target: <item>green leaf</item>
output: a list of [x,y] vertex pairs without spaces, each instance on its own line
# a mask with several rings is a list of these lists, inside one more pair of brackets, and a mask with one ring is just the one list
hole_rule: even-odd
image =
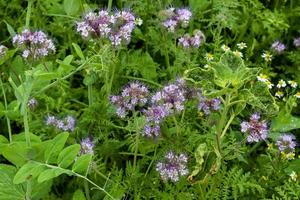
[[15,165],[17,166],[21,166],[25,164],[27,162],[28,158],[27,154],[29,149],[27,147],[26,142],[13,142],[15,143],[8,144],[4,146],[4,144],[2,147],[0,152],[3,156],[5,158],[10,162]]
[[78,153],[80,150],[80,146],[79,144],[76,144],[69,146],[62,151],[60,153],[58,157],[58,161],[57,162],[60,167],[65,168],[69,167],[75,159],[78,154]]
[[4,20],[5,24],[6,22],[7,29],[11,37],[15,36],[16,34],[16,33],[13,28],[9,23]]
[[77,159],[74,164],[72,168],[72,172],[73,171],[80,174],[85,174],[85,173],[87,170],[89,166],[90,162],[92,159],[92,154],[85,154],[81,156],[77,158]]
[[84,54],[83,53],[80,47],[78,47],[80,46],[75,43],[72,43],[73,48],[74,48],[77,55],[83,60],[85,60]]
[[40,174],[38,177],[38,182],[41,183],[48,180],[52,179],[59,176],[64,173],[71,175],[69,171],[61,168],[52,168],[54,169],[49,169],[45,170],[41,173]]
[[30,161],[24,165],[19,169],[14,178],[13,181],[14,184],[19,184],[24,182],[30,178],[34,178],[39,176],[41,172],[45,171],[46,167],[38,163],[33,161]]
[[12,166],[3,164],[0,164],[0,200],[24,200],[25,194],[25,192],[22,186],[23,185],[16,185],[13,183],[13,179],[16,172],[16,168]]
[[74,194],[73,193],[73,197],[72,200],[86,200],[84,193],[83,194],[82,190],[78,189],[79,190],[76,190]]
[[65,12],[69,15],[73,15],[77,14],[80,8],[81,1],[79,0],[64,0],[63,5]]
[[272,120],[271,126],[271,130],[275,132],[277,131],[281,132],[285,132],[300,128],[300,119],[299,117],[295,117],[289,114],[290,113],[285,113],[284,111],[282,112],[280,112],[278,116]]
[[55,137],[47,148],[45,152],[45,159],[46,163],[50,163],[57,160],[56,159],[56,158],[63,148],[66,142],[69,135],[69,133],[61,133]]
[[204,162],[204,156],[207,151],[207,147],[206,143],[202,143],[204,144],[200,144],[197,148],[196,152],[195,153],[196,164],[195,168],[191,174],[191,176],[195,176],[202,170],[202,166]]

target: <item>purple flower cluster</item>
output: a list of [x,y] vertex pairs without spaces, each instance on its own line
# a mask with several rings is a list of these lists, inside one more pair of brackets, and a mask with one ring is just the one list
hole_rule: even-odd
[[131,34],[135,27],[135,16],[129,11],[117,11],[116,13],[112,14],[105,10],[100,10],[98,13],[90,12],[83,17],[83,21],[77,22],[77,30],[84,38],[93,37],[97,37],[106,39],[110,40],[113,46],[118,46],[122,43],[128,44],[131,39]]
[[168,18],[161,24],[170,32],[174,32],[176,27],[180,25],[183,27],[187,27],[192,16],[192,14],[190,10],[186,8],[174,9],[176,8],[170,8],[168,9],[163,11],[164,15]]
[[294,46],[296,47],[300,47],[300,37],[296,38],[295,38],[293,42]]
[[246,133],[248,133],[247,140],[248,143],[256,142],[264,140],[266,140],[268,132],[268,130],[267,123],[264,121],[259,121],[261,117],[260,118],[260,114],[256,113],[255,113],[253,114],[252,114],[249,121],[248,122],[244,121],[241,124],[241,132]]
[[68,116],[63,119],[57,119],[55,116],[49,115],[46,120],[46,125],[51,125],[63,131],[74,131],[76,122],[75,118],[71,116]]
[[296,141],[295,141],[296,139],[294,135],[290,134],[285,134],[281,136],[276,142],[276,146],[278,147],[279,151],[286,153],[289,153],[294,152],[296,145]]
[[94,142],[91,140],[92,139],[88,137],[88,138],[83,139],[80,143],[81,149],[80,148],[80,153],[79,153],[80,155],[87,154],[94,154],[94,149],[93,151],[94,146]]
[[275,52],[279,54],[283,53],[283,52],[286,48],[286,46],[284,44],[277,40],[278,41],[276,41],[271,45],[271,49]]
[[209,115],[211,112],[212,111],[216,111],[220,109],[221,100],[218,98],[208,99],[204,96],[201,94],[197,95],[199,96],[199,100],[198,109],[199,111],[203,111],[205,115]]
[[194,31],[194,35],[192,36],[188,35],[190,34],[185,34],[185,35],[179,38],[178,43],[184,47],[184,48],[188,48],[192,47],[197,48],[204,42],[205,38],[204,34],[199,30],[195,30],[197,31]]
[[188,159],[186,155],[185,154],[181,154],[177,155],[173,152],[171,151],[165,155],[165,160],[162,162],[158,162],[156,166],[156,171],[159,172],[160,175],[162,180],[166,181],[171,180],[169,181],[175,182],[179,181],[180,177],[188,175],[189,172],[187,168],[187,161]]
[[4,56],[5,55],[7,51],[7,47],[3,46],[5,45],[0,45],[0,57]]
[[31,58],[35,59],[47,56],[50,53],[54,53],[55,51],[55,47],[52,40],[48,38],[46,34],[44,32],[40,31],[34,31],[34,32],[27,29],[26,29],[20,34],[18,34],[13,37],[13,44],[15,45],[23,51],[22,56],[22,57],[27,58],[31,57]]
[[28,100],[27,105],[31,110],[35,109],[38,104],[38,101],[34,98],[32,98]]
[[142,106],[146,104],[148,99],[147,99],[149,92],[148,88],[142,84],[138,82],[131,82],[133,83],[129,83],[129,85],[122,90],[121,94],[122,95],[112,96],[110,98],[111,103],[115,105],[117,108],[117,115],[122,118],[124,118],[129,111],[134,111],[135,107],[138,106]]

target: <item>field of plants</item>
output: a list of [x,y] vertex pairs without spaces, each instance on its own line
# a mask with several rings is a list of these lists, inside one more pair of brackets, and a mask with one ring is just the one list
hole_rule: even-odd
[[0,200],[137,200],[141,199],[160,200],[254,200],[263,199],[286,200],[300,199],[300,9],[300,0],[73,0],[0,0]]

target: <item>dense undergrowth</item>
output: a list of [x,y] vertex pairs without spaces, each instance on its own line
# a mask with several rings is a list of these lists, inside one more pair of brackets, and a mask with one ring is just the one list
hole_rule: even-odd
[[300,2],[295,0],[209,0],[161,1],[139,0],[128,1],[44,0],[12,0],[8,2],[0,0],[0,57],[1,87],[0,99],[0,200],[46,200],[151,199],[300,199],[299,175],[300,171],[299,144],[300,113],[299,109],[300,87]]

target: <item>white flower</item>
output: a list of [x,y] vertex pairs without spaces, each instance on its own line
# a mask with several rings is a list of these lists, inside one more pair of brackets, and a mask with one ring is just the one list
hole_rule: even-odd
[[265,83],[269,81],[268,76],[264,74],[259,74],[261,75],[257,76],[258,81],[262,82],[266,82]]
[[205,57],[207,61],[212,61],[214,59],[213,54],[209,53],[206,53]]
[[273,89],[271,88],[275,85],[273,84],[269,81],[268,81],[264,83],[268,84],[267,85],[269,89]]
[[271,61],[273,56],[272,55],[270,52],[267,51],[262,54],[262,59],[263,57],[266,62],[267,62]]
[[284,96],[284,93],[281,91],[277,91],[275,94],[276,97],[280,98]]
[[246,43],[242,42],[237,44],[238,48],[242,50],[242,49],[247,48],[247,47]]
[[243,54],[239,51],[234,51],[233,54],[238,57],[242,58],[243,56]]
[[137,18],[134,23],[138,26],[141,26],[143,24],[143,20],[141,18]]
[[293,81],[288,81],[288,83],[292,86],[290,87],[296,88],[298,86],[297,82]]
[[286,87],[286,82],[285,81],[281,79],[278,83],[277,86],[277,88],[282,88]]
[[294,95],[296,98],[300,98],[300,92],[298,92]]
[[230,50],[230,48],[226,45],[223,44],[221,47],[222,50],[226,52]]
[[292,171],[292,173],[290,175],[291,180],[296,181],[297,181],[298,176],[296,172],[294,171]]

